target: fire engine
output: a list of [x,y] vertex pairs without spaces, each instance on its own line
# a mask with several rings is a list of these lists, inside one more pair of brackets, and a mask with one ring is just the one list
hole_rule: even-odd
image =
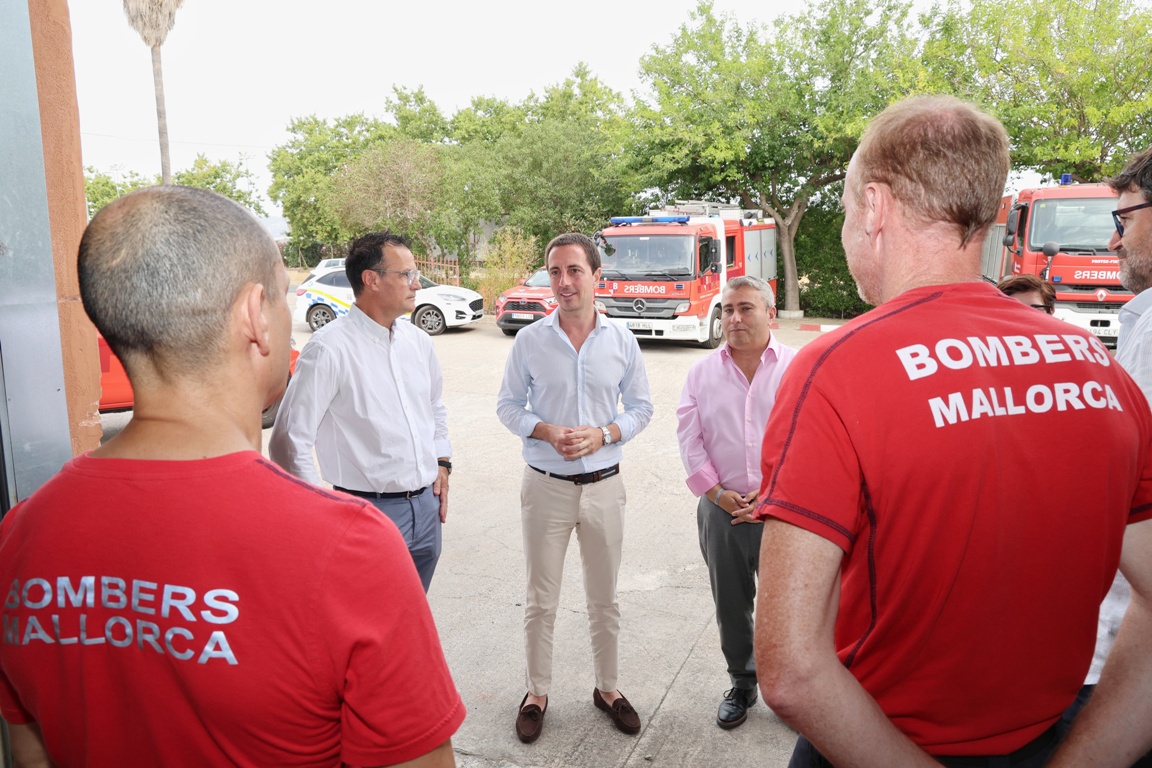
[[1116,194],[1106,184],[1072,184],[1066,173],[1058,186],[1031,188],[1003,198],[996,223],[990,229],[983,248],[982,271],[984,278],[994,282],[1009,274],[1032,274],[1050,282],[1056,290],[1055,316],[1098,336],[1106,345],[1115,346],[1119,329],[1118,314],[1120,307],[1134,296],[1120,286],[1116,254],[1107,249],[1114,227],[1110,213],[1116,206]]
[[776,288],[776,232],[774,222],[765,220],[759,210],[744,210],[734,205],[700,201],[680,201],[644,216],[612,217],[609,226],[595,235],[601,251],[602,273],[596,292],[597,307],[609,321],[624,326],[639,338],[696,342],[708,348],[716,348],[722,337],[720,301],[722,289],[728,280],[741,275],[760,276]]

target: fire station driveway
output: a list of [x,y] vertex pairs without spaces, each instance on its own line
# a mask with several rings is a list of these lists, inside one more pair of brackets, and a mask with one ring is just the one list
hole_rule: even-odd
[[[726,732],[715,726],[715,713],[723,692],[730,687],[720,649],[706,569],[699,548],[695,519],[696,500],[686,487],[677,447],[675,411],[687,369],[708,351],[684,345],[642,344],[655,410],[653,421],[639,437],[624,447],[623,471],[628,497],[619,591],[622,614],[620,687],[642,717],[643,731],[638,737],[623,736],[591,701],[594,683],[577,543],[573,537],[565,567],[562,597],[555,630],[554,679],[543,734],[535,744],[521,745],[513,731],[516,709],[525,691],[522,639],[524,576],[519,497],[523,468],[519,441],[497,419],[494,405],[511,342],[488,316],[472,327],[433,338],[443,368],[454,468],[443,552],[429,595],[447,658],[470,713],[454,740],[458,764],[467,768],[526,766],[786,766],[796,735],[759,701],[742,727]],[[777,331],[783,342],[799,347],[818,334],[799,330],[798,320]]]

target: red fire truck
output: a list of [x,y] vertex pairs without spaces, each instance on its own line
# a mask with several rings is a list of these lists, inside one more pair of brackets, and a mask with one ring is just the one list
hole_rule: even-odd
[[994,282],[1009,274],[1033,274],[1054,284],[1057,300],[1055,316],[1099,336],[1106,345],[1115,346],[1119,328],[1117,317],[1120,307],[1134,296],[1120,287],[1117,256],[1107,249],[1114,227],[1110,213],[1116,206],[1116,194],[1105,184],[1072,184],[1066,174],[1058,186],[1023,189],[1017,194],[1004,197],[996,224],[990,228],[983,250],[982,271],[985,278]]
[[734,205],[697,201],[680,201],[644,216],[611,218],[610,225],[596,235],[602,258],[602,275],[596,291],[597,307],[610,321],[624,326],[639,338],[696,342],[713,349],[722,339],[720,300],[722,288],[729,279],[746,274],[766,279],[776,289],[776,234],[774,222],[764,220],[760,211],[744,210]]

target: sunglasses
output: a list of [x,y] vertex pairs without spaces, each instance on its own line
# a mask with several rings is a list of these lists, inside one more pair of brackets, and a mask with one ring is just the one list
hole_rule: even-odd
[[1145,203],[1113,211],[1112,214],[1116,230],[1119,236],[1124,237],[1125,226],[1121,219],[1121,215],[1127,214],[1142,209],[1152,207],[1152,202]]

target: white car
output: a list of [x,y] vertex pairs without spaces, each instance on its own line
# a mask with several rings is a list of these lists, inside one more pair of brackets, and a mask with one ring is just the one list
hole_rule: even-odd
[[[464,326],[480,319],[483,315],[483,297],[477,292],[465,288],[436,284],[421,274],[421,288],[416,292],[415,309],[408,319],[430,335],[438,335],[447,328]],[[353,301],[353,293],[344,269],[340,267],[320,272],[306,280],[298,287],[294,318],[296,322],[305,323],[314,331],[347,312]]]

